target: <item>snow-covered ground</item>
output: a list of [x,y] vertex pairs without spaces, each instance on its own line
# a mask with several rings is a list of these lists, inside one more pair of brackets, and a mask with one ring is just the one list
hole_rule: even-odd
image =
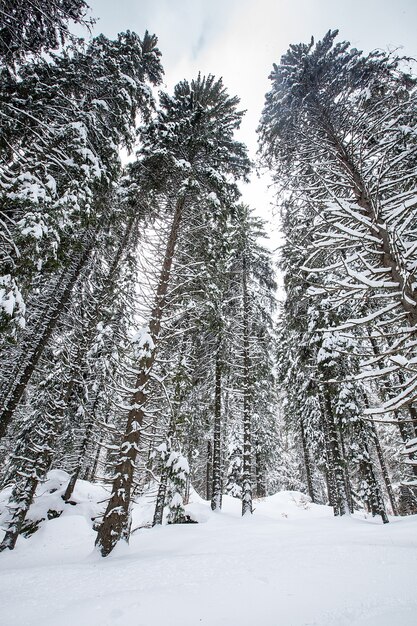
[[[393,520],[387,525],[363,516],[335,519],[328,507],[308,504],[298,492],[283,492],[257,502],[253,517],[240,518],[240,501],[225,496],[223,512],[215,514],[195,493],[188,510],[200,523],[137,530],[133,535],[129,547],[125,544],[104,560],[93,549],[95,534],[88,519],[97,512],[95,500],[104,498],[103,488],[79,481],[73,500],[79,503],[75,506],[67,505],[61,517],[45,522],[31,539],[19,539],[16,550],[0,554],[0,623],[4,626],[227,626],[414,626],[417,622],[417,516]],[[144,497],[135,508],[133,526],[140,526],[151,518],[152,504]],[[46,497],[57,500],[58,492]]]

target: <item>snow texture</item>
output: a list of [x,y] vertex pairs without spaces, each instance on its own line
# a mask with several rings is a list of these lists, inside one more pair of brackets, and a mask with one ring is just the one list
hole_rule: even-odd
[[[278,626],[414,626],[417,607],[414,582],[417,572],[417,517],[395,518],[387,525],[365,516],[334,518],[329,507],[310,504],[308,498],[297,492],[282,492],[254,503],[255,515],[242,517],[240,500],[224,496],[224,511],[212,513],[209,504],[193,493],[187,512],[198,524],[174,525],[135,529],[129,545],[123,543],[105,560],[93,549],[95,536],[90,517],[96,514],[97,500],[103,500],[104,487],[78,481],[72,505],[65,505],[61,517],[45,522],[31,539],[19,539],[15,552],[0,553],[0,587],[1,623],[10,626],[190,626]],[[146,496],[139,499],[133,510],[133,529],[146,525],[153,516],[153,501]],[[57,491],[37,498],[38,512],[49,507],[44,498],[58,498],[65,478],[62,472],[55,476]]]

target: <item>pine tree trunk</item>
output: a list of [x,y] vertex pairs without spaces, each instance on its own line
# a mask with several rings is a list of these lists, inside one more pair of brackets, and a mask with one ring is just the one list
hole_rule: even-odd
[[207,501],[211,500],[212,494],[212,486],[213,478],[212,474],[213,470],[213,464],[212,445],[211,441],[207,441],[207,450],[206,473],[206,499]]
[[24,479],[23,486],[17,482],[11,496],[10,501],[10,505],[16,504],[12,518],[8,525],[7,531],[0,547],[0,551],[14,548],[32,502],[38,485],[40,481],[47,473],[51,466],[53,449],[52,445],[58,433],[60,421],[62,416],[62,409],[59,416],[58,414],[52,417],[48,417],[45,423],[41,425],[37,425],[37,440],[32,443],[34,449],[39,451],[33,459],[25,458],[24,464],[19,473]]
[[[370,425],[373,441],[375,445],[379,463],[381,468],[382,475],[391,506],[392,511],[394,516],[398,516],[399,514],[394,493],[385,460],[382,448],[380,442],[377,430],[375,423],[371,420]],[[364,394],[364,403],[367,408],[369,404],[366,394]],[[383,495],[380,495],[381,500]]]
[[328,504],[334,509],[335,515],[337,515],[336,510],[336,483],[331,452],[327,425],[327,421],[324,406],[323,394],[319,390],[318,397],[320,408],[320,416],[324,442],[325,456],[326,460],[324,470],[328,500]]
[[334,500],[333,504],[334,514],[342,516],[349,513],[348,498],[346,492],[344,466],[335,424],[334,419],[329,390],[325,383],[322,395],[322,402],[324,410],[324,415],[326,430],[326,435],[328,439],[328,445],[330,468],[329,468],[334,475],[334,491],[333,496]]
[[388,471],[383,452],[375,424],[371,421],[371,426],[373,431],[374,441],[377,454],[381,469],[382,474],[391,506],[392,511],[394,515],[398,517],[399,513],[390,477]]
[[215,395],[214,418],[213,449],[212,493],[211,504],[212,511],[217,511],[221,510],[222,504],[222,487],[221,464],[221,395],[222,373],[220,358],[220,339],[216,350],[215,365]]
[[161,473],[160,480],[154,514],[152,526],[161,525],[163,520],[163,514],[164,510],[167,487],[169,476],[169,468],[164,467]]
[[313,487],[312,474],[309,454],[308,451],[307,443],[303,421],[303,417],[301,416],[299,421],[300,425],[301,438],[303,451],[304,464],[306,473],[306,477],[308,493],[313,503],[315,502],[315,496]]
[[93,464],[90,470],[89,469],[85,475],[85,479],[91,481],[92,483],[96,479],[99,461],[104,439],[101,435],[100,438],[97,444],[97,448],[95,453],[94,460]]
[[251,430],[251,391],[250,368],[249,341],[249,299],[247,281],[247,275],[248,271],[245,253],[243,256],[242,273],[243,319],[243,462],[242,485],[242,515],[252,514],[252,446],[251,439],[252,435]]
[[126,428],[121,447],[112,488],[112,493],[97,536],[96,545],[103,556],[108,556],[120,539],[128,541],[130,526],[130,501],[134,481],[135,463],[139,449],[140,431],[144,420],[147,397],[146,389],[155,360],[155,353],[159,337],[163,312],[166,304],[166,299],[175,249],[179,231],[185,199],[182,195],[177,201],[170,233],[168,239],[154,304],[149,325],[149,333],[153,343],[153,348],[148,343],[144,347],[145,355],[141,358],[138,369],[139,371],[136,382],[136,390],[131,401],[131,408],[128,414]]
[[[39,483],[47,473],[51,467],[53,455],[53,444],[60,432],[64,412],[73,389],[73,382],[72,378],[65,384],[65,390],[60,400],[51,406],[46,406],[41,420],[37,421],[29,433],[27,444],[27,449],[20,458],[21,465],[17,471],[15,485],[9,502],[12,506],[16,504],[12,518],[8,525],[8,529],[0,547],[0,551],[6,548],[13,549],[20,533]],[[20,478],[23,478],[23,487],[20,482]],[[31,459],[31,452],[35,453]]]
[[62,494],[62,499],[66,502],[70,501],[72,495],[77,481],[79,476],[81,467],[80,466],[80,462],[78,462],[76,468],[71,475],[69,480],[65,491],[63,495]]
[[357,437],[360,443],[362,449],[361,458],[359,465],[359,470],[365,480],[367,485],[371,487],[371,498],[369,503],[370,505],[372,516],[380,515],[384,524],[389,522],[385,507],[384,501],[379,483],[375,473],[368,446],[369,435],[365,429],[366,427],[360,419],[356,425]]
[[354,514],[354,504],[351,484],[349,472],[348,458],[346,452],[343,433],[341,430],[339,439],[342,458],[344,460],[343,467],[345,490],[349,507],[350,514]]
[[255,460],[256,466],[256,497],[261,498],[266,497],[266,492],[264,470],[261,453],[260,451],[258,442],[257,441],[256,448]]

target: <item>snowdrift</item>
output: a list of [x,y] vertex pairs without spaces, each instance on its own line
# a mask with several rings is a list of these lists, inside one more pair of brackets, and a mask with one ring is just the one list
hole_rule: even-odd
[[[394,626],[414,626],[417,607],[414,585],[417,568],[417,517],[393,518],[388,526],[364,515],[335,519],[329,507],[315,505],[299,492],[282,492],[255,502],[254,515],[241,518],[239,500],[225,496],[221,513],[213,513],[208,503],[193,493],[186,512],[199,523],[146,528],[152,519],[153,505],[150,492],[138,499],[133,511],[133,533],[129,546],[123,543],[105,560],[94,550],[94,521],[103,509],[108,495],[103,486],[78,481],[71,504],[64,504],[61,497],[68,475],[55,469],[40,488],[30,514],[32,520],[43,519],[37,532],[29,538],[20,538],[14,551],[0,553],[0,604],[2,608],[2,624],[9,626],[190,626],[201,624],[208,626]],[[0,493],[0,514],[4,520],[6,492]],[[61,507],[60,517],[48,520],[47,512]]]

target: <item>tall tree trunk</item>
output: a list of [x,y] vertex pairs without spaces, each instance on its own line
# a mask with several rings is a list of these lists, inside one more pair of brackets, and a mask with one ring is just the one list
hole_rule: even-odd
[[156,351],[170,278],[174,254],[180,227],[185,200],[183,195],[177,200],[171,228],[166,247],[165,254],[149,325],[149,339],[145,340],[143,347],[143,355],[140,360],[136,382],[136,389],[131,400],[131,408],[128,414],[125,432],[121,446],[110,498],[96,540],[96,545],[103,556],[108,556],[118,542],[122,538],[128,541],[130,528],[130,502],[134,479],[135,463],[139,448],[140,431],[144,420],[147,398],[147,388],[155,361]]
[[[400,412],[397,410],[393,411],[401,437],[405,445],[413,436],[417,425],[417,424],[414,424],[414,429],[406,420],[402,420]],[[380,357],[380,352],[377,344],[369,329],[367,333],[371,344],[373,353],[375,357]],[[383,401],[384,400],[393,396],[385,381],[380,388]],[[407,408],[411,419],[415,419],[415,409],[409,404]],[[417,476],[417,466],[412,464],[411,468],[414,475]],[[377,363],[378,368],[382,371],[383,367],[379,359],[378,358]],[[409,453],[409,459],[414,461],[414,455]],[[367,399],[364,400],[367,404]],[[401,383],[401,376],[400,378],[399,377]]]
[[[378,458],[381,470],[382,475],[391,506],[392,511],[395,516],[399,515],[398,509],[394,493],[388,471],[379,437],[375,423],[371,420],[370,426],[372,434],[372,438],[374,443]],[[366,394],[364,394],[364,401],[366,408],[370,405]]]
[[251,439],[252,435],[251,428],[251,391],[249,341],[249,298],[247,281],[248,275],[247,259],[244,252],[242,266],[242,285],[243,307],[243,461],[242,484],[242,515],[251,514],[252,510],[252,446]]
[[[361,452],[359,464],[359,470],[368,487],[371,491],[368,501],[372,515],[380,515],[384,524],[390,522],[386,513],[384,501],[379,483],[375,473],[369,449],[368,442],[370,438],[370,433],[366,430],[367,426],[362,420],[358,420],[355,424],[356,435],[355,439],[358,441],[361,448]],[[375,433],[371,431],[372,435]]]
[[214,415],[213,451],[212,491],[211,506],[212,510],[221,510],[222,504],[222,486],[221,463],[221,397],[222,375],[222,369],[220,357],[220,339],[218,342],[215,358],[215,392]]
[[168,467],[164,466],[160,476],[160,480],[155,508],[152,526],[161,525],[163,520],[163,515],[167,488],[169,476],[170,471]]

